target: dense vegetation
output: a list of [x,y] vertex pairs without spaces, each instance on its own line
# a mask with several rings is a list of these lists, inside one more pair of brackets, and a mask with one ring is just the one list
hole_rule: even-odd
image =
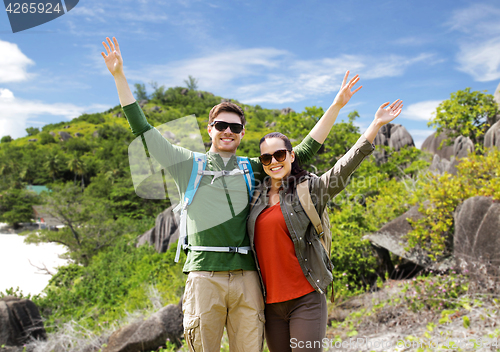
[[[166,200],[148,200],[137,196],[132,183],[128,159],[128,146],[134,138],[119,106],[102,113],[85,114],[68,122],[46,125],[40,130],[29,127],[27,137],[17,139],[3,138],[0,145],[0,221],[14,225],[32,220],[31,206],[41,204],[50,207],[64,220],[65,228],[57,232],[46,230],[29,233],[25,239],[29,242],[54,242],[64,244],[73,263],[60,269],[41,295],[33,298],[40,307],[50,329],[55,329],[63,323],[73,319],[92,331],[98,331],[125,318],[129,312],[153,308],[155,298],[163,303],[177,303],[183,291],[184,277],[181,271],[182,263],[174,264],[173,253],[158,254],[150,247],[135,248],[135,238],[154,225],[155,216],[171,204]],[[359,294],[385,277],[368,242],[361,239],[364,235],[377,230],[384,224],[400,215],[414,205],[428,199],[435,206],[427,208],[426,217],[415,225],[415,231],[409,236],[409,243],[427,248],[436,258],[446,252],[445,239],[453,227],[452,211],[462,200],[475,195],[488,195],[500,200],[499,152],[474,156],[462,163],[458,175],[433,176],[426,171],[431,157],[415,148],[404,148],[398,152],[386,149],[387,162],[379,164],[373,155],[363,162],[346,187],[330,204],[330,216],[332,224],[332,261],[335,266],[333,289],[337,298]],[[156,126],[194,113],[201,131],[205,131],[209,110],[222,99],[207,92],[196,91],[196,81],[191,77],[188,83],[192,89],[156,87],[149,97],[144,86],[136,85],[136,96],[144,101],[143,109],[150,124]],[[238,150],[239,155],[255,156],[259,154],[258,141],[266,133],[277,130],[287,134],[292,140],[300,141],[324,113],[321,108],[311,107],[300,113],[293,112],[283,115],[280,111],[242,104],[248,123],[247,132]],[[321,151],[307,168],[318,174],[324,172],[355,143],[361,133],[354,123],[358,113],[351,112],[348,120],[336,123]],[[50,191],[39,196],[24,188],[30,184],[47,186]],[[472,128],[466,131],[477,134],[476,143],[484,133],[482,124],[480,131]],[[68,132],[74,137],[64,141],[58,139],[60,132]],[[209,143],[208,135],[202,132],[203,143]],[[447,105],[443,103],[438,110],[443,111]],[[10,289],[9,294],[21,294]]]

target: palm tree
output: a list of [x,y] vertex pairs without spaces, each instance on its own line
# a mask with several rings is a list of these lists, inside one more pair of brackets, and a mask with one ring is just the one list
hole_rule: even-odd
[[68,167],[70,171],[74,173],[74,183],[76,186],[76,181],[78,174],[79,176],[80,174],[81,178],[82,192],[84,189],[84,175],[86,171],[86,166],[83,160],[77,155],[72,155],[68,163]]
[[53,181],[57,180],[56,179],[57,174],[60,170],[61,164],[62,164],[62,160],[59,154],[57,153],[51,153],[50,155],[49,153],[44,164],[43,165],[45,169],[47,169],[49,176],[53,178]]

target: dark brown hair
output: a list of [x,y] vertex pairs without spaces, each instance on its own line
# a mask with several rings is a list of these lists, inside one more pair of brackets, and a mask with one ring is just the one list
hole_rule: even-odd
[[242,124],[245,125],[246,121],[243,110],[237,105],[231,102],[222,102],[212,108],[209,114],[209,124],[213,122],[216,117],[222,112],[229,112],[237,114],[240,118]]

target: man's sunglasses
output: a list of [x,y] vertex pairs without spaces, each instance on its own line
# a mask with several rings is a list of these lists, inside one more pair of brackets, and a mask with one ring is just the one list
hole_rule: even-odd
[[290,150],[285,149],[281,149],[276,151],[272,154],[263,154],[259,156],[260,161],[262,165],[267,166],[271,164],[273,156],[277,162],[281,162],[285,160],[287,155],[287,152]]
[[213,122],[208,125],[213,126],[219,131],[222,132],[226,130],[229,127],[232,133],[240,134],[244,127],[242,124],[234,123],[230,123],[222,121],[215,121]]

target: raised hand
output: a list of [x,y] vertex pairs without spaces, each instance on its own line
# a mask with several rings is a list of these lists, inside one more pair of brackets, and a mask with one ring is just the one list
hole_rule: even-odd
[[380,125],[384,125],[390,122],[396,118],[401,112],[403,107],[403,101],[398,99],[392,103],[388,102],[381,105],[375,114],[375,122]]
[[117,41],[115,37],[113,37],[113,43],[109,37],[106,38],[109,45],[109,48],[105,41],[101,42],[106,49],[107,55],[103,52],[100,52],[105,61],[107,67],[110,72],[114,77],[118,73],[123,73],[123,59],[121,55],[119,46]]
[[344,77],[341,88],[334,100],[333,105],[337,104],[341,108],[347,104],[352,96],[358,91],[363,87],[361,86],[354,90],[352,90],[354,86],[359,80],[359,76],[356,75],[346,84],[349,75],[349,71],[347,71]]

